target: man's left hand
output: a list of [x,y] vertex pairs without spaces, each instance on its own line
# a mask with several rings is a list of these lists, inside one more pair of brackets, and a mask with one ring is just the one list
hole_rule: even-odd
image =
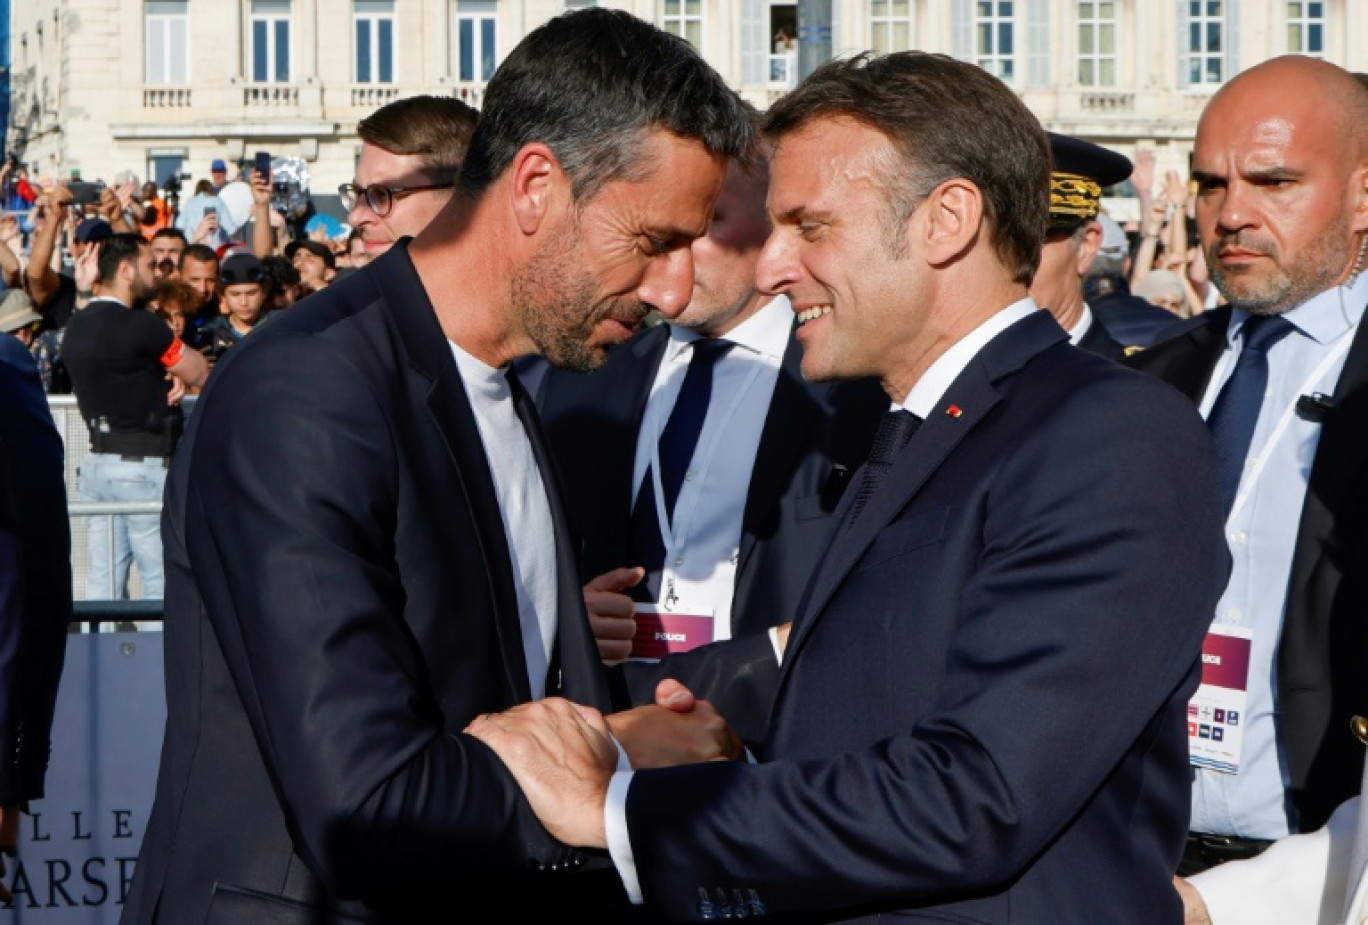
[[608,728],[599,712],[557,697],[516,706],[504,713],[480,715],[464,730],[490,747],[507,766],[543,825],[558,840],[573,846],[607,848],[603,814],[608,785],[617,765],[617,749],[608,734]]

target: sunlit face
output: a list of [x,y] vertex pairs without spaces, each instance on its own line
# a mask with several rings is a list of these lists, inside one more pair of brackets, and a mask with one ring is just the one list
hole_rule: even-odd
[[646,167],[639,179],[608,182],[598,193],[542,230],[545,242],[512,281],[513,310],[526,334],[553,365],[587,372],[603,364],[608,348],[629,338],[652,308],[667,318],[675,318],[689,300],[695,276],[690,244],[705,232],[725,175],[725,160],[707,152],[700,143],[658,130],[646,135],[639,152]]
[[766,184],[763,177],[751,177],[736,164],[732,163],[714,209],[707,233],[692,243],[695,279],[689,303],[673,323],[690,328],[706,336],[719,336],[736,325],[755,294],[755,264],[769,232],[765,209]]
[[1042,248],[1040,262],[1028,292],[1037,305],[1049,311],[1064,324],[1074,324],[1080,315],[1083,302],[1082,281],[1096,254],[1101,238],[1101,227],[1095,222],[1089,222],[1073,232],[1047,234]]
[[1198,182],[1196,219],[1212,280],[1226,298],[1252,313],[1271,314],[1287,311],[1346,277],[1356,252],[1356,231],[1364,220],[1353,215],[1354,188],[1362,189],[1365,167],[1355,162],[1342,114],[1297,82],[1283,83],[1266,71],[1248,76],[1213,99],[1201,119],[1196,140],[1193,173]]
[[[370,208],[365,196],[359,196],[356,204],[348,214],[348,222],[361,233],[365,250],[372,258],[381,255],[402,237],[416,235],[425,228],[451,198],[452,189],[416,191],[393,196],[390,212],[383,218]],[[391,188],[432,185],[439,182],[432,170],[423,164],[419,155],[400,155],[368,143],[363,143],[354,183],[362,188],[377,184]],[[353,266],[361,266],[353,257]]]
[[300,273],[301,281],[306,285],[316,288],[325,281],[327,266],[324,258],[303,247],[297,250],[292,258],[292,265]]
[[159,264],[163,261],[168,259],[177,265],[186,246],[184,241],[177,237],[171,236],[154,237],[150,244],[155,263]]
[[134,263],[134,272],[131,284],[132,295],[135,301],[142,301],[148,299],[155,293],[157,281],[154,269],[154,262],[150,247],[144,245],[139,247],[137,259]]
[[185,260],[180,277],[201,295],[201,304],[205,305],[213,301],[216,292],[218,273],[218,261],[201,261],[192,257]]
[[241,327],[251,327],[259,319],[264,299],[264,292],[260,283],[241,283],[225,286],[223,296],[223,302],[229,316]]
[[361,268],[368,264],[374,257],[367,248],[366,241],[362,238],[351,238],[348,245],[349,252],[350,265],[355,268]]
[[[884,379],[886,388],[916,363],[927,310],[923,305],[929,270],[917,257],[915,240],[897,250],[888,213],[887,165],[898,155],[881,132],[845,117],[816,119],[779,141],[771,163],[768,207],[774,229],[764,247],[756,269],[758,286],[764,291],[787,294],[801,322],[797,335],[804,349],[802,375],[813,382],[873,376]],[[923,202],[908,221],[915,224],[926,206]]]

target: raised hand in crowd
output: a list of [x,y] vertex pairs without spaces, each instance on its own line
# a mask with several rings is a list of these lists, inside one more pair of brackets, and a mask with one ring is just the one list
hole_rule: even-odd
[[128,224],[124,215],[124,207],[118,194],[114,189],[107,186],[101,192],[98,207],[98,214],[109,223],[113,231],[117,233],[128,233],[133,230]]
[[192,244],[213,244],[219,227],[217,213],[206,213],[197,226],[192,236]]
[[265,175],[253,168],[250,179],[250,185],[253,202],[252,211],[253,222],[252,247],[254,255],[262,259],[275,253],[275,238],[272,220],[273,212],[271,208],[272,189],[269,175]]

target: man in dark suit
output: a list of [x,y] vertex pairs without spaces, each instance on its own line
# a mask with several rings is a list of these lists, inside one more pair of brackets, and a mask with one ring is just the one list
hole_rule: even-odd
[[1364,748],[1350,733],[1350,718],[1368,710],[1368,525],[1368,347],[1362,319],[1368,299],[1368,278],[1362,274],[1368,242],[1368,92],[1347,72],[1324,62],[1289,56],[1249,69],[1223,87],[1207,107],[1198,126],[1192,174],[1199,183],[1196,220],[1213,281],[1233,306],[1205,313],[1179,337],[1133,358],[1134,365],[1171,383],[1198,404],[1216,438],[1233,569],[1229,585],[1213,613],[1213,634],[1241,633],[1250,639],[1241,753],[1218,769],[1194,752],[1193,832],[1182,873],[1259,853],[1274,839],[1323,825],[1337,805],[1359,792]]
[[[766,157],[753,167],[732,163],[707,234],[693,243],[695,282],[689,304],[677,318],[641,333],[590,376],[555,370],[547,376],[541,412],[545,428],[565,479],[570,520],[583,542],[581,555],[590,620],[606,662],[620,662],[632,653],[635,634],[673,630],[698,636],[671,649],[686,650],[711,641],[752,635],[791,620],[826,539],[829,517],[854,471],[862,464],[888,398],[874,381],[809,383],[801,375],[795,320],[787,298],[758,292],[754,284],[756,259],[768,233],[764,207],[768,176]],[[777,680],[777,660],[768,656],[754,665],[756,686],[715,704],[744,739],[760,739],[770,705],[762,687]],[[669,485],[671,468],[687,470],[663,523],[655,502],[655,460]],[[654,672],[634,663],[627,670],[637,700],[651,701]],[[670,440],[690,410],[697,415],[693,441]],[[636,643],[636,656],[660,656],[664,648],[648,637]],[[694,364],[708,361],[707,381],[700,383]],[[634,620],[638,600],[656,608]],[[714,360],[699,351],[720,345],[723,353]],[[673,540],[668,562],[662,537]]]
[[1117,341],[1084,298],[1083,281],[1099,250],[1104,233],[1098,219],[1103,188],[1125,180],[1133,170],[1130,161],[1122,155],[1080,139],[1049,132],[1053,166],[1051,177],[1050,210],[1040,264],[1031,283],[1030,295],[1038,305],[1050,311],[1075,345],[1112,360],[1121,360],[1128,346]]
[[[593,9],[558,17],[526,36],[490,81],[458,195],[416,239],[402,241],[371,265],[310,299],[230,352],[213,374],[173,465],[166,498],[168,719],[157,793],[124,918],[126,922],[432,921],[492,903],[516,920],[577,907],[592,917],[620,891],[608,870],[585,876],[585,857],[545,833],[497,757],[461,729],[477,715],[551,692],[607,710],[608,689],[583,610],[579,579],[556,485],[531,402],[504,367],[515,356],[538,351],[554,363],[592,369],[653,307],[669,317],[684,305],[693,279],[688,244],[705,230],[728,160],[747,149],[752,129],[738,99],[686,43],[622,12]],[[679,747],[712,756],[730,744],[707,712],[670,716]],[[634,762],[640,713],[615,728]]]
[[[1059,326],[1026,297],[1046,222],[1049,158],[1045,134],[1013,92],[979,68],[939,56],[903,53],[826,64],[767,113],[766,130],[776,144],[768,206],[776,226],[758,262],[760,288],[787,294],[799,315],[804,375],[815,380],[877,375],[895,405],[833,520],[838,524],[800,607],[785,651],[763,764],[702,766],[614,775],[596,719],[554,699],[479,720],[470,728],[505,758],[541,817],[569,843],[609,847],[629,889],[657,913],[690,920],[767,912],[823,921],[896,912],[905,921],[1177,923],[1182,912],[1169,869],[1182,851],[1188,794],[1185,719],[1207,617],[1226,574],[1209,438],[1196,414],[1174,392],[1069,344]],[[1184,581],[1170,578],[1174,561],[1184,563]]]
[[[0,333],[0,855],[16,851],[18,814],[28,801],[42,798],[49,755],[49,737],[72,611],[69,519],[65,492],[63,443],[52,419],[33,358],[17,338]],[[0,875],[5,864],[0,856]]]

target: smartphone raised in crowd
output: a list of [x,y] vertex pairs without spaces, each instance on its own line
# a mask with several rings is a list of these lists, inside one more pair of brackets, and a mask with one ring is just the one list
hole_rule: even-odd
[[254,170],[260,173],[264,179],[269,180],[271,172],[271,155],[267,152],[259,151],[255,153]]

